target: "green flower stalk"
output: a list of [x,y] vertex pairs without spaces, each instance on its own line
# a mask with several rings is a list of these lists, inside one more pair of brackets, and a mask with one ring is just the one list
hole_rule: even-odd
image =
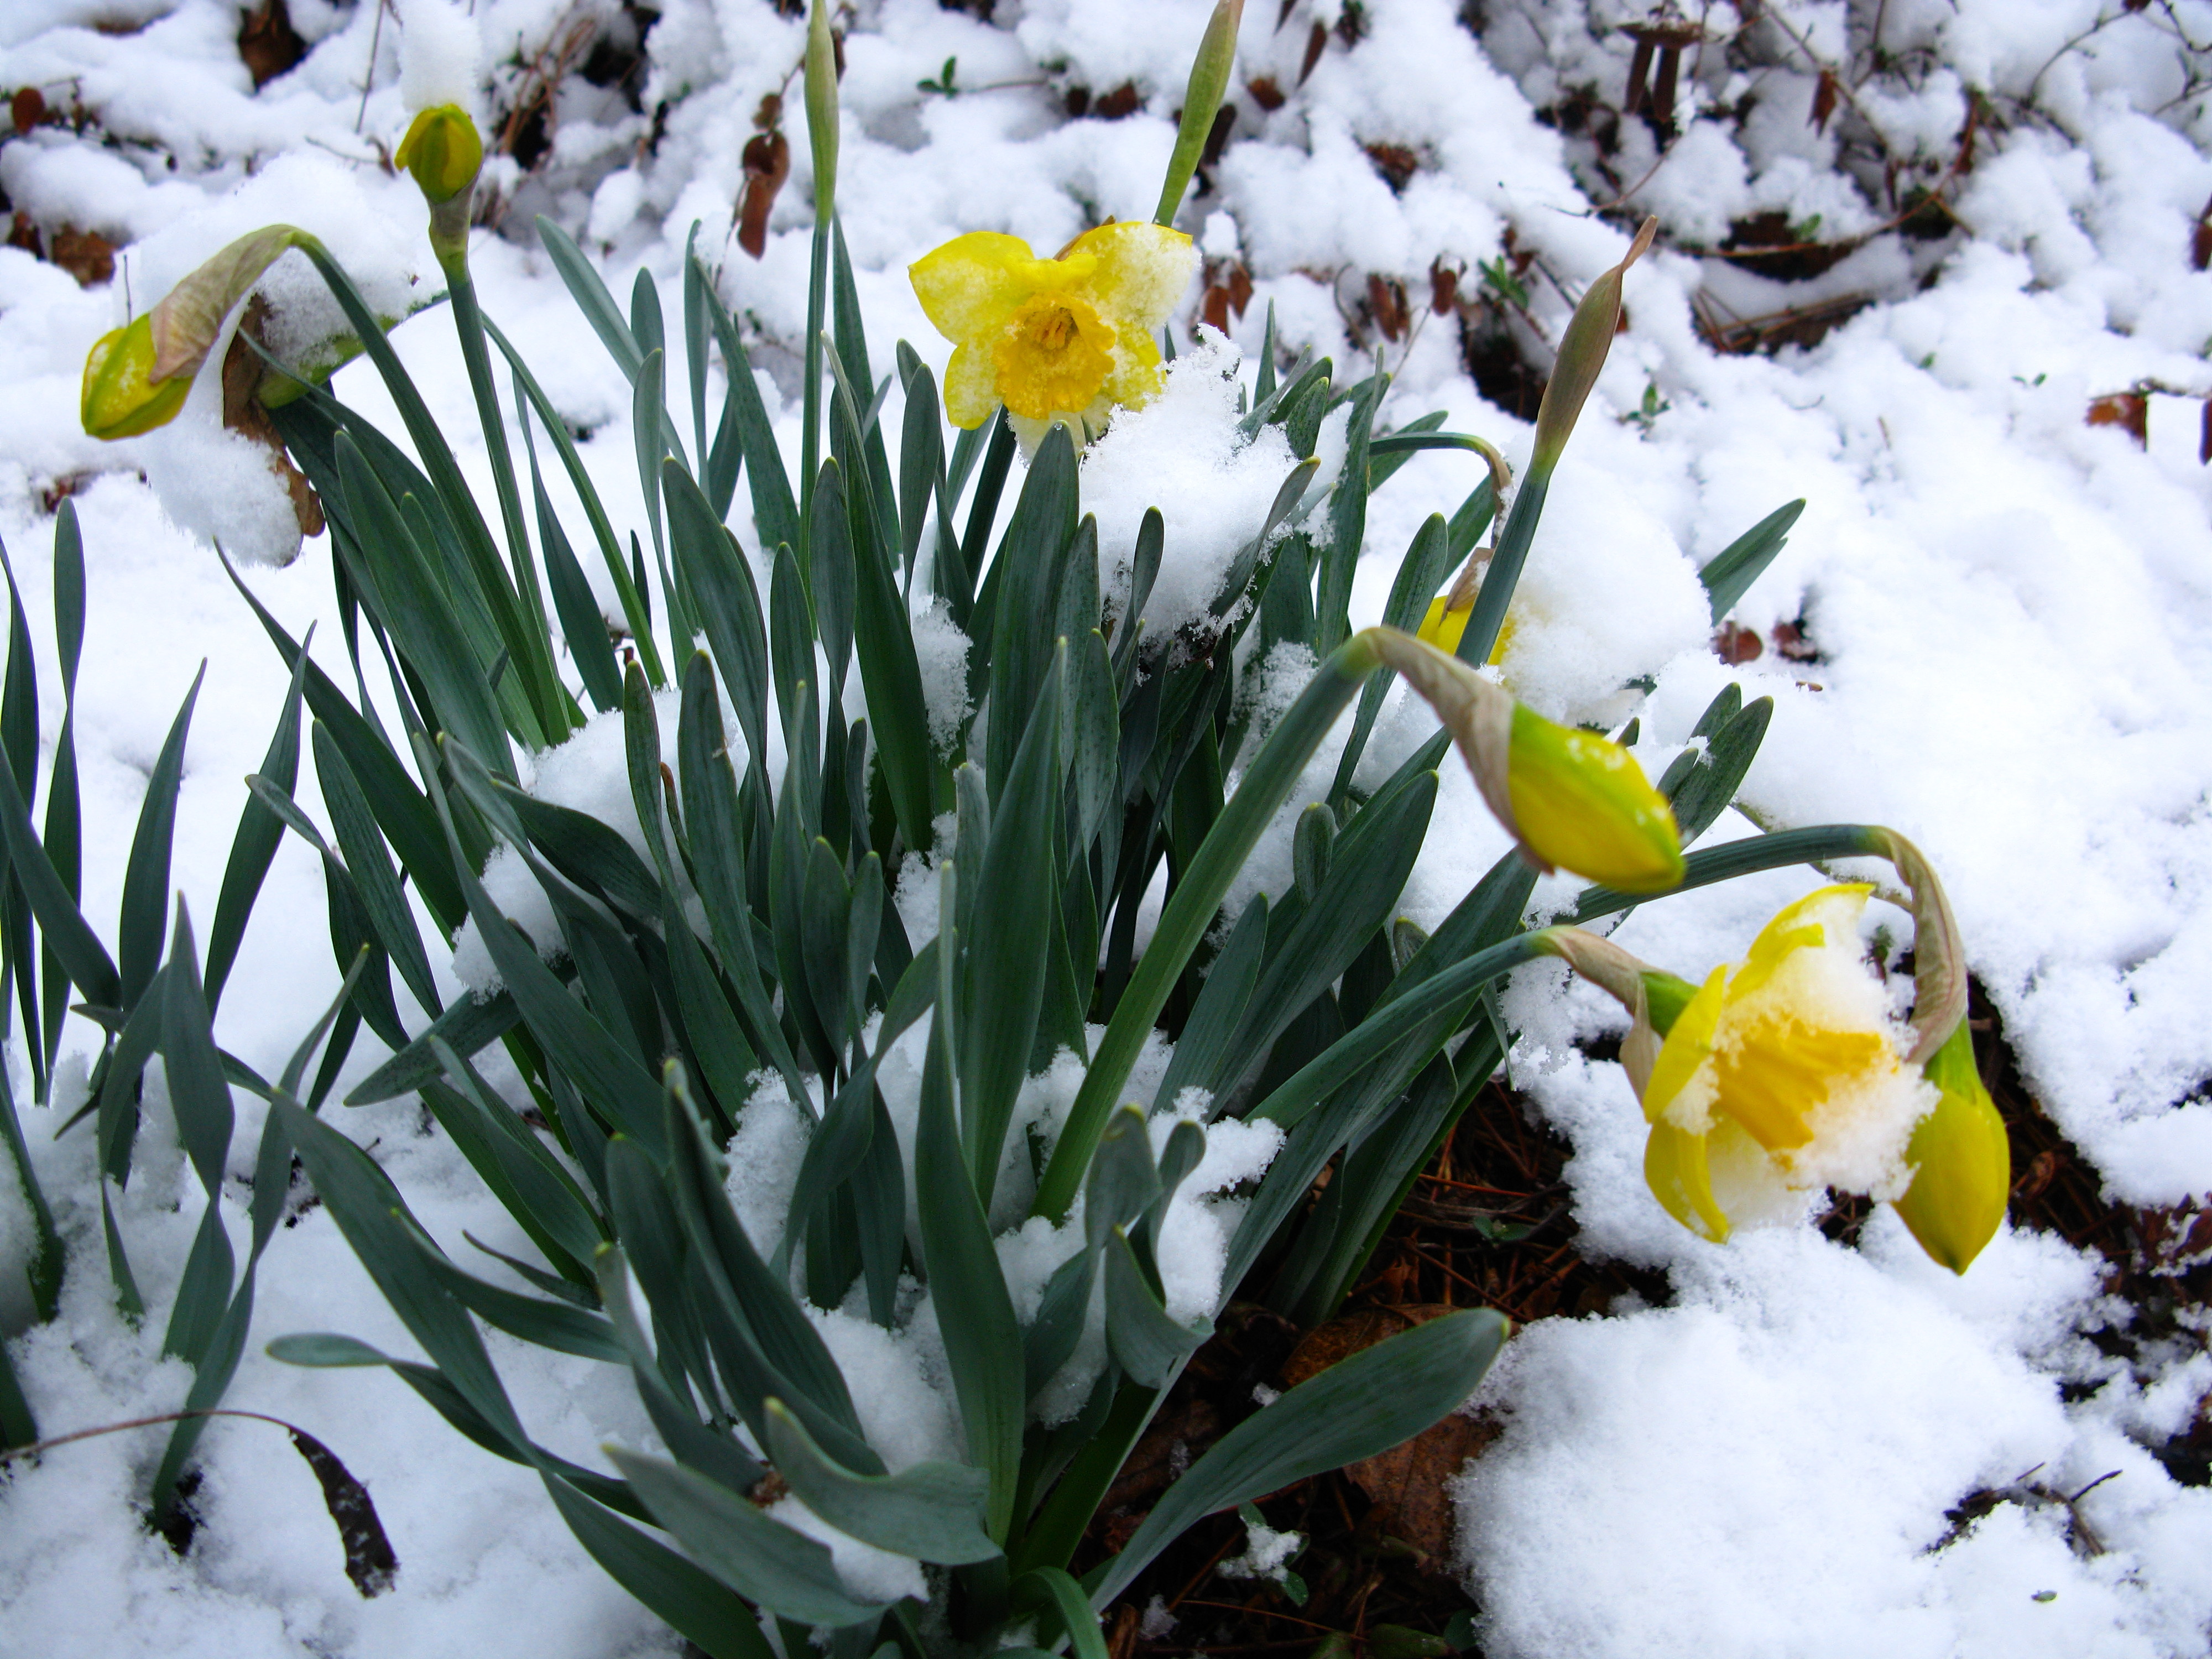
[[1171,225],[1204,151],[1231,78],[1244,0],[1218,0],[1194,60],[1187,88],[1180,126],[1153,222],[1164,228]]
[[1554,369],[1540,402],[1530,461],[1458,642],[1457,656],[1471,665],[1490,660],[1538,522],[1551,478],[1587,398],[1606,361],[1621,319],[1623,283],[1626,271],[1650,246],[1658,229],[1656,217],[1646,217],[1621,261],[1593,281],[1579,301],[1561,338]]

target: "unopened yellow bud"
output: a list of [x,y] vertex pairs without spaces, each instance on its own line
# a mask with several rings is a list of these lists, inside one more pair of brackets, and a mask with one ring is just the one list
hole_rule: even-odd
[[1940,1102],[1914,1128],[1905,1156],[1916,1170],[1911,1186],[1894,1208],[1930,1258],[1961,1275],[1993,1236],[2005,1214],[2011,1180],[2009,1147],[2004,1125],[1979,1077],[1966,1025],[1962,1022],[1928,1061],[1923,1075],[1941,1091]]
[[[1450,604],[1450,594],[1441,594],[1432,600],[1417,631],[1416,636],[1448,654],[1455,654],[1473,611],[1473,598],[1456,608]],[[1514,631],[1514,623],[1510,614],[1501,626],[1488,661],[1492,665],[1501,664]]]
[[1673,810],[1623,746],[1600,734],[1560,726],[1518,704],[1512,709],[1507,770],[1507,788],[1517,836],[1536,860],[1628,893],[1660,892],[1680,884],[1685,867]]
[[142,314],[126,326],[111,331],[96,341],[87,358],[82,381],[81,419],[87,434],[108,441],[138,435],[168,422],[181,410],[193,380],[189,372],[156,381],[152,375],[155,356],[149,314]]
[[483,143],[470,116],[457,105],[448,104],[422,110],[417,113],[394,155],[394,165],[410,173],[428,203],[434,208],[459,196],[471,186],[481,170],[483,156]]

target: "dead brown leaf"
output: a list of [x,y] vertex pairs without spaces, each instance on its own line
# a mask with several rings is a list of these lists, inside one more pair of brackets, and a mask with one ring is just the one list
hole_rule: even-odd
[[251,300],[223,362],[222,380],[225,426],[268,450],[270,468],[285,486],[302,538],[322,533],[325,519],[319,499],[306,477],[294,465],[265,409],[254,395],[264,374],[263,362],[248,341],[259,339],[266,307],[258,295]]
[[52,264],[69,272],[84,288],[111,281],[114,271],[114,244],[94,231],[82,231],[66,225],[54,233],[46,255]]

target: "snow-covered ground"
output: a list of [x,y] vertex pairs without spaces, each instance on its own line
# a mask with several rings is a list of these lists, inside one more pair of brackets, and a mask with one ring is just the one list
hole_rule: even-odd
[[[1431,313],[1432,269],[1458,271],[1464,292],[1502,257],[1528,292],[1510,327],[1556,337],[1567,296],[1620,257],[1625,237],[1593,211],[1654,211],[1675,249],[1709,247],[1760,213],[1804,240],[1883,229],[1915,186],[1940,190],[1958,227],[1934,240],[1879,234],[1811,281],[1785,285],[1664,246],[1630,276],[1628,324],[1553,485],[1505,671],[1522,696],[1561,718],[1620,720],[1622,682],[1653,682],[1641,754],[1656,773],[1722,684],[1778,711],[1745,796],[1770,823],[1848,820],[1898,826],[1944,872],[1973,963],[2030,1084],[2116,1200],[2147,1207],[2212,1194],[2212,476],[2198,463],[2199,403],[2212,390],[2212,279],[2191,239],[2212,193],[2211,6],[2097,0],[1835,0],[1698,9],[1711,40],[1685,68],[1673,146],[1632,118],[1606,142],[1580,88],[1617,106],[1644,14],[1615,0],[1260,0],[1245,21],[1231,140],[1184,219],[1211,260],[1242,259],[1255,295],[1231,335],[1249,353],[1272,301],[1284,339],[1398,376],[1387,418],[1442,409],[1519,462],[1529,428],[1479,395],[1452,318]],[[2128,1315],[2102,1292],[2100,1259],[2044,1233],[2004,1231],[1962,1279],[1934,1269],[1885,1211],[1854,1250],[1783,1230],[1711,1247],[1674,1226],[1640,1179],[1643,1124],[1626,1079],[1577,1040],[1617,1026],[1617,1014],[1529,969],[1506,1003],[1522,1037],[1513,1074],[1576,1149],[1568,1169],[1583,1247],[1666,1271],[1670,1304],[1524,1332],[1485,1389],[1507,1429],[1463,1483],[1461,1565],[1493,1656],[2196,1655],[2212,1630],[2212,1494],[2176,1485],[2148,1450],[2188,1423],[2212,1385],[2202,1333],[2111,1358],[2087,1339]],[[0,91],[35,86],[55,120],[0,145],[0,184],[22,224],[94,231],[119,246],[112,282],[89,287],[17,246],[0,247],[0,523],[40,652],[44,737],[59,726],[52,653],[51,499],[74,487],[90,574],[76,733],[88,823],[88,915],[113,916],[137,811],[163,734],[201,659],[208,659],[179,812],[176,878],[205,917],[284,687],[272,650],[206,546],[179,523],[252,545],[253,482],[183,426],[105,447],[82,435],[77,378],[90,343],[241,229],[289,219],[321,235],[395,311],[435,286],[419,197],[380,164],[404,128],[403,4],[380,20],[370,1],[290,0],[305,59],[256,92],[237,49],[241,0],[12,0],[0,10]],[[405,1352],[408,1339],[317,1212],[279,1234],[230,1403],[299,1422],[372,1487],[402,1566],[394,1590],[362,1601],[339,1559],[306,1467],[267,1425],[222,1421],[204,1440],[198,1541],[181,1560],[138,1523],[157,1432],[82,1442],[0,1485],[0,1654],[526,1654],[546,1659],[674,1650],[571,1540],[534,1480],[463,1443],[393,1379],[286,1369],[260,1345],[296,1329],[340,1329]],[[502,122],[550,70],[537,171],[495,156],[485,175],[506,208],[472,262],[487,311],[520,343],[574,427],[618,523],[640,521],[627,388],[523,228],[549,212],[586,241],[618,294],[641,267],[680,316],[679,259],[692,221],[787,398],[803,327],[809,160],[794,94],[791,176],[750,259],[732,240],[743,151],[766,97],[788,91],[803,25],[764,0],[666,0],[626,85],[592,40],[635,40],[648,12],[607,0],[477,0],[483,113]],[[947,349],[922,319],[902,267],[970,229],[1011,231],[1048,252],[1105,215],[1142,216],[1156,195],[1203,0],[1000,0],[989,21],[932,0],[865,0],[848,21],[839,203],[882,373],[902,335],[940,368]],[[24,1109],[75,1267],[59,1320],[27,1331],[15,1264],[30,1243],[11,1177],[0,1176],[0,1329],[49,1434],[175,1408],[189,1378],[157,1357],[199,1205],[163,1113],[118,1211],[150,1313],[141,1328],[114,1312],[88,1136],[53,1140],[53,1108]],[[226,1047],[277,1067],[336,987],[312,858],[288,842],[219,1018]],[[342,1113],[441,1237],[528,1249],[465,1164],[406,1103]],[[626,1379],[491,1336],[519,1407],[541,1442],[582,1460],[643,1428]],[[1644,908],[1620,936],[1639,954],[1693,978],[1817,878],[1787,872]],[[1738,608],[1756,634],[1796,623],[1819,649],[1816,664],[1711,650],[1696,568],[1759,517],[1798,495],[1809,501],[1787,549]],[[1376,500],[1355,613],[1376,616],[1400,552],[1473,483],[1465,459],[1424,456]],[[1406,911],[1433,923],[1504,848],[1455,767]],[[1771,356],[1717,353],[1698,322],[1861,295],[1872,301],[1815,343]],[[295,635],[319,623],[319,654],[340,662],[325,548],[247,572]],[[2118,1470],[2081,1504],[2106,1551],[2085,1559],[2051,1508],[2002,1504],[1950,1543],[1945,1510],[2029,1473],[2060,1492]],[[449,323],[433,310],[392,337],[457,442],[475,424]],[[2141,390],[2148,444],[2085,422],[2093,398]],[[1370,764],[1395,760],[1424,735],[1414,714],[1386,720]],[[1411,337],[1386,338],[1370,295],[1401,283]],[[343,371],[341,394],[381,417],[391,406],[366,370]],[[249,1159],[258,1107],[242,1094],[236,1159]]]

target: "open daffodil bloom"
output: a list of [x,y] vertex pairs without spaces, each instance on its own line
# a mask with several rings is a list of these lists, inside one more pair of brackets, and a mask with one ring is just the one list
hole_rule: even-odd
[[977,428],[1003,403],[1020,434],[1033,443],[1054,420],[1066,422],[1084,441],[1102,430],[1114,407],[1139,405],[1159,392],[1163,380],[1155,334],[1184,293],[1197,260],[1188,235],[1151,223],[1121,222],[1101,226],[1078,238],[1055,258],[1036,258],[1027,243],[1007,234],[978,231],[954,239],[910,266],[910,280],[930,321],[957,346],[945,374],[946,414],[961,428]]
[[1785,908],[1761,932],[1743,963],[1716,969],[1674,1020],[1653,1062],[1643,1099],[1649,1122],[1645,1176],[1658,1200],[1683,1224],[1712,1240],[1726,1238],[1733,1223],[1779,1218],[1802,1208],[1801,1193],[1831,1187],[1896,1201],[1914,1178],[1907,1151],[1916,1125],[1937,1105],[1941,1091],[1900,1057],[1880,983],[1865,969],[1856,923],[1872,888],[1852,884],[1826,887]]

